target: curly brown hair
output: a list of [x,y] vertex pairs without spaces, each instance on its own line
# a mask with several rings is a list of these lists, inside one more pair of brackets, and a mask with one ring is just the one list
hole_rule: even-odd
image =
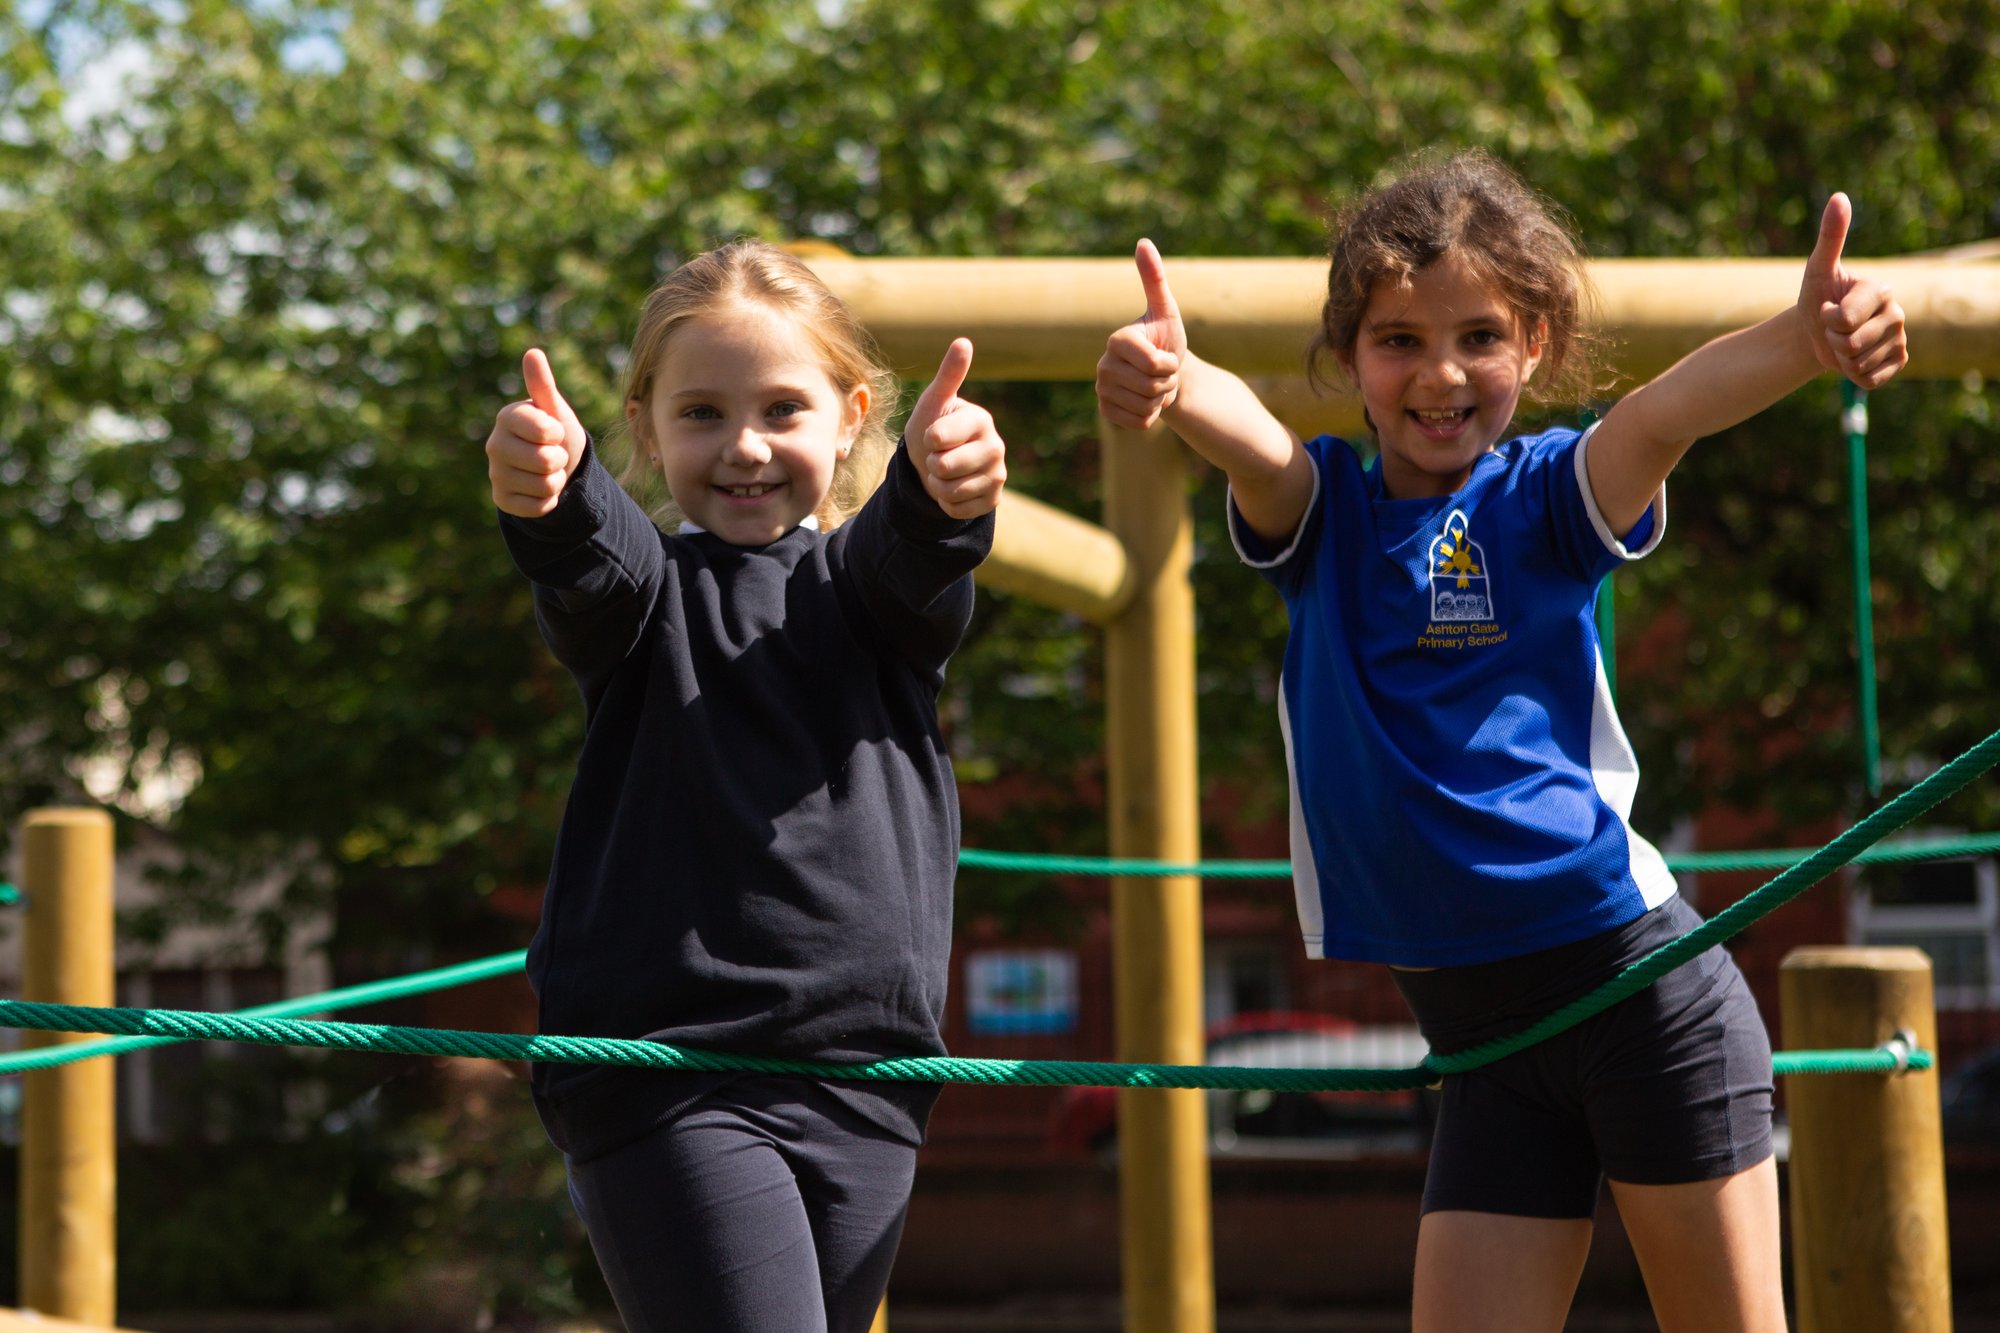
[[1308,350],[1308,375],[1316,386],[1328,383],[1327,362],[1345,378],[1344,366],[1352,361],[1364,312],[1378,283],[1407,286],[1415,273],[1451,254],[1495,290],[1527,331],[1543,330],[1541,372],[1526,395],[1542,403],[1584,403],[1599,391],[1601,342],[1594,330],[1595,294],[1585,273],[1583,249],[1567,213],[1485,151],[1474,149],[1446,157],[1423,155],[1409,160],[1392,180],[1345,205],[1334,220],[1327,291],[1318,332]]
[[[760,305],[795,320],[820,353],[828,378],[843,397],[864,383],[870,389],[870,403],[847,457],[836,466],[831,490],[817,512],[823,527],[832,527],[859,509],[881,480],[895,445],[887,424],[898,403],[901,383],[857,318],[807,265],[783,248],[747,238],[729,243],[684,262],[660,283],[644,302],[628,358],[624,400],[641,404],[650,402],[657,373],[673,335],[688,322],[744,305]],[[681,516],[644,449],[622,425],[610,434],[627,451],[617,479],[664,529],[676,528]]]

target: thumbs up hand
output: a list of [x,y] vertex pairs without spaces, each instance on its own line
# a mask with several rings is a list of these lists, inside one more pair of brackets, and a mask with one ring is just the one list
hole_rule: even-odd
[[542,517],[554,509],[582,454],[587,436],[575,414],[561,394],[544,352],[533,348],[524,355],[523,372],[529,399],[502,407],[486,443],[493,500],[502,512],[521,517]]
[[970,339],[958,338],[949,346],[936,376],[917,398],[904,427],[904,443],[929,495],[945,513],[956,519],[976,518],[996,508],[1006,479],[1005,446],[988,411],[957,396],[972,366],[974,350]]
[[1098,365],[1096,382],[1100,412],[1114,425],[1138,429],[1150,428],[1175,401],[1179,392],[1179,373],[1187,351],[1186,329],[1166,279],[1163,260],[1151,241],[1142,239],[1136,247],[1135,260],[1146,299],[1146,311],[1136,320],[1112,333]]
[[1886,287],[1850,273],[1842,263],[1842,253],[1852,215],[1852,205],[1844,193],[1835,193],[1824,208],[1817,242],[1806,264],[1797,305],[1815,358],[1825,368],[1836,370],[1864,389],[1873,389],[1893,377],[1908,361],[1905,313]]

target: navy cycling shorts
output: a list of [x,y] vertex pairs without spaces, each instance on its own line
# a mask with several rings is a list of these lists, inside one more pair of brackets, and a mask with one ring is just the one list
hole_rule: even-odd
[[[1641,992],[1555,1037],[1492,1064],[1444,1079],[1422,1211],[1460,1210],[1557,1219],[1592,1217],[1603,1179],[1636,1184],[1684,1184],[1732,1175],[1770,1157],[1773,1080],[1770,1041],[1753,997],[1733,960],[1718,946],[1677,968]],[[1700,916],[1677,897],[1625,927],[1585,941],[1493,964],[1394,974],[1434,1049],[1447,1054],[1523,1027],[1600,983],[1632,960],[1699,924]]]

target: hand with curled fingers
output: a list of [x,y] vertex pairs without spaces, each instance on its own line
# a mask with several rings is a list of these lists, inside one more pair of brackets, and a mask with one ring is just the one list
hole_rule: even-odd
[[958,396],[972,364],[974,349],[970,339],[958,338],[951,343],[935,377],[919,396],[904,426],[904,443],[929,495],[945,513],[956,519],[971,519],[996,509],[1007,477],[1004,443],[988,411]]
[[1179,376],[1188,348],[1185,325],[1169,288],[1161,255],[1150,240],[1142,239],[1135,249],[1135,260],[1146,299],[1146,311],[1136,320],[1112,333],[1097,368],[1096,385],[1100,412],[1113,425],[1135,429],[1151,428],[1179,397]]
[[1797,303],[1814,357],[1823,367],[1839,372],[1865,390],[1878,387],[1898,373],[1908,360],[1905,312],[1887,287],[1849,272],[1840,259],[1852,217],[1852,205],[1845,193],[1834,193],[1823,211],[1818,239],[1806,265]]
[[561,394],[546,356],[540,349],[530,349],[523,358],[523,371],[528,399],[503,406],[485,445],[494,504],[505,514],[531,518],[545,516],[555,508],[582,455],[587,436],[575,414]]

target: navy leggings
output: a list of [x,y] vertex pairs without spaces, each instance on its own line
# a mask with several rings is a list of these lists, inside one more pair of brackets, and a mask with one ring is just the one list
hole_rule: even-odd
[[637,1141],[585,1162],[567,1158],[570,1194],[623,1319],[632,1333],[867,1333],[883,1295],[902,1231],[915,1168],[916,1148],[878,1127],[811,1082],[772,1078],[734,1080]]

